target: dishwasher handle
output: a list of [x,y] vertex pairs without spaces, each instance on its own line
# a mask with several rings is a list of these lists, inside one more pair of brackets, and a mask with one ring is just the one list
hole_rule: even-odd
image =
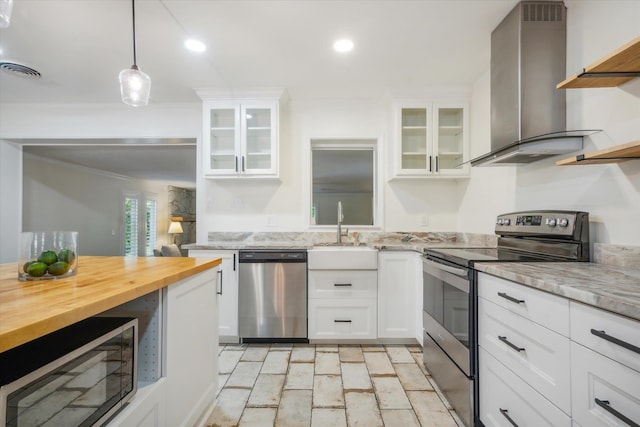
[[295,250],[244,250],[239,252],[239,264],[250,263],[307,263],[307,251]]

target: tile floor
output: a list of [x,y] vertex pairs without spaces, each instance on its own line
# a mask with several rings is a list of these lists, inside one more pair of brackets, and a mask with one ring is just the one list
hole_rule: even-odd
[[324,427],[358,426],[367,427],[454,426],[462,425],[454,412],[434,387],[422,361],[422,348],[417,345],[301,345],[297,344],[247,345],[220,345],[220,379],[218,402],[207,423],[207,427],[230,426],[301,426]]

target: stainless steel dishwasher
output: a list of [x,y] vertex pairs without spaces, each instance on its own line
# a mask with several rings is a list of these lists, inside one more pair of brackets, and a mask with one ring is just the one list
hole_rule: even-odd
[[307,335],[307,252],[299,250],[244,250],[239,252],[239,333],[242,343],[273,342],[308,342]]

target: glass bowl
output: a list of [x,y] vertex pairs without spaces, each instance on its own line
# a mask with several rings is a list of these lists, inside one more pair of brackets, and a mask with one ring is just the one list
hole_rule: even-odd
[[78,232],[72,231],[49,231],[45,232],[21,232],[20,239],[18,265],[18,278],[22,281],[51,280],[73,276],[77,273],[78,265],[78,250],[77,246]]

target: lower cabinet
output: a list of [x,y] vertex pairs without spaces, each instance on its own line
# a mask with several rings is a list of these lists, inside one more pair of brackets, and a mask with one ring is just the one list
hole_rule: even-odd
[[376,298],[350,299],[309,299],[309,339],[376,339]]
[[486,427],[495,426],[510,427],[514,425],[523,426],[542,427],[546,426],[551,427],[571,426],[571,418],[516,375],[502,364],[485,350],[481,348],[479,358],[481,376],[480,387],[480,408],[481,418]]
[[[478,288],[480,419],[487,426],[607,426],[640,425],[640,333],[640,321],[621,316],[522,285],[481,273],[479,277]],[[553,307],[553,311],[545,315],[544,306]]]
[[378,256],[378,338],[393,338],[412,339],[418,337],[422,338],[422,327],[416,330],[417,325],[422,322],[422,262],[420,253],[409,251],[379,251]]
[[376,270],[320,270],[309,270],[308,275],[309,298],[308,305],[308,336],[309,340],[328,339],[334,340],[365,339],[377,339],[377,275]]
[[221,270],[222,281],[219,297],[219,342],[224,343],[239,343],[238,306],[238,252],[230,250],[189,250],[189,257],[212,258],[218,258],[222,259]]
[[163,302],[157,309],[161,311],[164,327],[156,347],[158,362],[163,366],[161,378],[149,383],[138,383],[138,390],[131,402],[108,423],[109,426],[184,426],[197,425],[214,405],[218,382],[218,359],[217,292],[219,288],[218,267],[197,274],[168,286],[163,292]]

